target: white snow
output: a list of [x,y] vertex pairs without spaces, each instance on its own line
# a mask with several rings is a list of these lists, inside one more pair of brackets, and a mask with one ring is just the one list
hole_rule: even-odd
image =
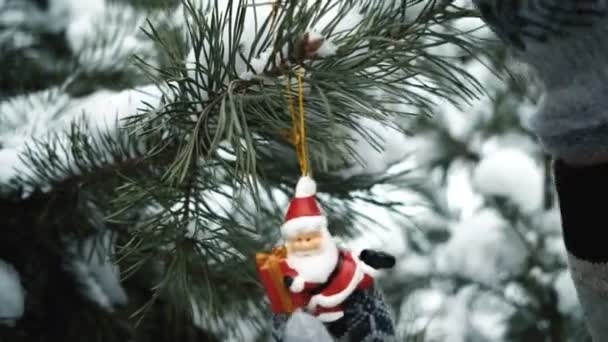
[[17,175],[20,170],[24,170],[24,166],[19,156],[20,155],[20,151],[14,148],[6,148],[4,149],[0,149],[0,165],[3,165],[0,168],[0,184],[5,184]]
[[469,295],[462,290],[454,297],[447,298],[443,304],[441,309],[437,312],[436,316],[432,317],[426,329],[425,336],[429,342],[441,342],[445,341],[462,342],[468,341],[468,335],[471,328],[468,315],[468,304],[470,301]]
[[[260,3],[253,7],[248,7],[245,15],[244,22],[245,27],[240,38],[240,49],[244,57],[248,56],[257,35],[259,34],[265,38],[269,33],[269,28],[264,32],[258,32],[262,27],[256,26],[256,22],[260,25],[268,18],[271,13],[272,7],[272,3]],[[204,54],[197,55],[193,48],[191,49],[186,59],[186,64],[189,69],[188,76],[194,79],[197,79],[199,83],[206,83],[208,78],[207,74],[197,71],[200,67],[207,68],[208,64],[206,60]],[[244,60],[237,55],[235,69],[241,79],[246,80],[253,78],[254,74],[248,67]],[[256,58],[254,69],[256,74],[262,71],[268,59],[269,52],[264,52]],[[224,36],[223,41],[229,42],[229,34],[234,28],[226,25],[224,29]],[[224,63],[228,63],[230,49],[224,48]],[[223,4],[219,3],[218,13],[223,14],[228,9]],[[208,5],[215,6],[215,4],[204,0],[199,6],[203,8]],[[239,6],[233,6],[233,11],[232,15],[235,16]],[[205,101],[207,94],[201,91],[200,97]],[[209,49],[208,45],[202,49]],[[204,44],[210,44],[207,40]]]
[[324,58],[325,57],[329,57],[335,55],[337,51],[337,46],[332,42],[316,30],[308,31],[308,37],[310,41],[322,41],[321,45],[317,51],[317,56]]
[[493,136],[484,141],[481,146],[480,153],[481,155],[486,156],[498,151],[506,149],[515,149],[532,156],[539,155],[540,148],[537,142],[528,135],[518,132],[509,132],[502,134]]
[[427,290],[417,290],[408,298],[404,307],[402,307],[402,311],[407,313],[409,318],[405,318],[405,322],[401,322],[401,329],[410,334],[419,331],[424,330],[425,341],[434,342],[452,341],[457,342],[466,342],[467,334],[471,327],[468,321],[467,299],[462,296],[450,297],[438,290],[434,289]]
[[409,153],[413,156],[417,165],[426,166],[445,157],[447,152],[444,146],[439,143],[438,138],[438,132],[428,132],[430,133],[418,134],[408,139],[404,148]]
[[544,188],[544,176],[540,168],[530,156],[518,150],[512,149],[502,149],[484,157],[475,169],[473,179],[476,187],[483,195],[504,196],[518,206],[523,212],[532,212],[538,210],[541,206],[543,202]]
[[542,245],[549,256],[564,265],[568,264],[567,250],[566,249],[562,234],[561,217],[560,211],[558,207],[554,207],[542,212],[534,214],[532,218],[532,227],[534,227],[534,233],[538,235],[538,237],[542,239]]
[[409,254],[402,258],[398,258],[398,262],[395,267],[395,272],[399,277],[403,279],[407,279],[413,277],[426,277],[431,275],[434,270],[433,267],[432,260],[428,256],[415,254]]
[[466,293],[466,289],[470,291],[469,319],[473,332],[474,332],[469,340],[494,341],[504,341],[505,335],[509,326],[509,318],[514,313],[515,309],[500,296],[486,291],[482,291],[479,287],[474,286],[470,288],[466,288],[461,291]]
[[556,205],[540,215],[534,217],[538,219],[538,225],[543,234],[550,234],[557,235],[561,236],[562,230],[562,225],[560,209]]
[[[151,14],[141,11],[137,11],[133,7],[117,3],[110,3],[104,0],[57,0],[50,2],[50,13],[52,18],[67,20],[66,35],[71,50],[78,54],[78,58],[82,67],[86,69],[99,69],[103,70],[121,68],[133,68],[128,59],[135,54],[143,56],[152,56],[155,52],[154,42],[142,32],[141,28],[146,26],[146,18]],[[153,59],[146,60],[154,64]]]
[[[50,20],[48,14],[44,11],[32,1],[8,1],[2,0],[0,3],[0,24],[3,28],[3,35],[2,39],[11,38],[15,40],[20,40],[25,36],[36,39],[35,36],[26,31],[20,31],[20,28],[35,29],[31,32],[39,31],[56,32],[64,28],[67,23],[66,18],[59,17],[55,17]],[[17,27],[17,30],[12,29]],[[9,35],[15,35],[12,37]]]
[[253,79],[254,75],[258,75],[263,73],[265,68],[268,63],[270,56],[272,52],[272,48],[263,52],[258,57],[251,59],[250,64],[252,69],[244,72],[240,74],[240,78],[244,80],[249,80]]
[[21,284],[19,273],[15,270],[13,266],[0,259],[0,324],[11,324],[16,320],[22,317],[24,313],[25,296],[25,292]]
[[[364,18],[360,13],[361,8],[355,5],[346,12],[341,14],[342,16],[340,22],[335,25],[334,31],[336,35],[344,34],[348,34],[362,22]],[[321,32],[332,23],[332,22],[341,12],[340,6],[332,6],[329,10],[322,14],[322,16],[317,20],[313,26],[309,27],[307,31],[313,33],[317,33]],[[324,37],[331,42],[334,37]],[[330,0],[321,0],[325,3],[332,1]]]
[[557,293],[558,297],[558,308],[561,313],[568,316],[581,316],[581,309],[576,290],[575,286],[570,274],[567,270],[562,270],[557,276],[554,283],[554,288]]
[[461,217],[467,218],[475,215],[475,211],[479,209],[483,204],[483,196],[476,192],[473,186],[469,169],[464,162],[455,161],[449,171],[447,184],[446,195],[448,202],[448,206],[451,211],[460,212]]
[[339,171],[340,176],[347,179],[354,176],[363,175],[380,175],[387,171],[390,167],[403,160],[409,152],[407,148],[408,141],[404,133],[394,127],[389,126],[378,121],[367,118],[361,118],[358,124],[369,136],[369,138],[356,131],[351,131],[352,147],[358,154],[358,160],[354,161],[351,167]]
[[10,147],[15,148],[21,146],[30,136],[40,136],[48,132],[53,126],[57,119],[66,109],[71,98],[58,88],[50,88],[41,91],[15,96],[4,101],[0,102],[0,145],[4,148]]
[[113,310],[115,305],[123,305],[127,303],[127,295],[120,282],[120,272],[118,267],[112,259],[114,251],[114,243],[110,231],[104,231],[91,236],[83,241],[72,241],[67,246],[67,252],[71,254],[72,259],[67,267],[75,276],[82,287],[82,294],[101,307],[109,311]]
[[568,254],[563,238],[561,234],[557,234],[555,235],[550,235],[543,237],[543,241],[545,249],[548,253],[550,255],[557,260],[560,261],[562,265],[567,265],[568,261]]
[[528,254],[526,247],[510,228],[508,223],[494,210],[489,209],[482,209],[473,216],[460,222],[452,228],[453,236],[444,246],[439,247],[436,257],[437,270],[448,275],[453,274],[485,284],[500,284],[506,277],[520,274],[524,268]]
[[[265,37],[272,34],[268,26],[264,32],[261,32],[261,25],[272,13],[272,2],[261,2],[253,6],[248,7],[245,15],[244,22],[245,27],[240,38],[240,49],[244,56],[248,56],[250,52],[257,35],[262,35],[262,42]],[[324,39],[317,53],[318,57],[329,57],[336,53],[337,47],[333,42],[334,37],[325,37],[320,34],[327,26],[331,24],[340,11],[340,6],[331,6],[329,10],[324,13],[315,21],[315,25],[307,28],[306,32],[315,38]],[[266,65],[272,49],[268,49],[253,59],[250,63],[253,70],[249,70],[248,66],[242,58],[237,57],[235,69],[240,79],[247,80],[252,79],[254,75],[259,74],[263,71],[263,67]],[[338,34],[345,34],[359,24],[363,18],[359,13],[359,8],[356,6],[347,12],[336,26],[334,30]],[[195,56],[194,50],[191,50],[186,60],[188,66],[192,68],[198,63],[204,67],[208,66],[203,56]],[[228,34],[231,28],[226,25],[224,35],[224,41],[228,41]],[[229,53],[228,49],[224,50],[224,61],[228,62]],[[226,10],[225,6],[220,5],[219,9],[219,13],[224,13]],[[190,74],[190,77],[195,77],[194,69]],[[209,5],[209,2],[203,2],[201,6]],[[206,75],[200,75],[197,77],[205,79]],[[237,6],[234,6],[233,11],[237,12]],[[285,52],[286,46],[282,47]],[[256,28],[256,21],[258,25]]]
[[475,112],[470,110],[465,112],[462,109],[455,106],[446,99],[441,99],[437,105],[437,113],[434,119],[442,123],[449,133],[451,137],[455,138],[457,140],[465,142],[470,140],[475,129],[475,125],[479,119]]
[[397,330],[403,333],[410,333],[422,330],[428,326],[429,322],[441,309],[447,297],[445,293],[437,289],[431,288],[423,288],[413,291],[403,302],[399,311],[403,313],[401,319],[397,325]]
[[67,126],[72,119],[83,116],[89,124],[93,134],[97,129],[102,133],[115,133],[120,131],[124,119],[130,116],[138,114],[147,108],[146,104],[153,108],[157,108],[160,104],[162,94],[162,90],[155,85],[147,85],[121,91],[113,91],[101,90],[78,100],[74,101],[70,108],[69,115],[63,115],[63,124]]
[[[95,25],[99,19],[104,16],[106,8],[106,0],[90,0],[86,1],[72,0],[55,0],[49,2],[49,12],[52,18],[62,18],[67,21],[67,37],[73,48],[81,47],[87,39],[95,34]],[[77,48],[73,51],[79,51]]]
[[506,330],[506,320],[509,310],[505,308],[505,304],[497,297],[479,291],[478,286],[468,286],[461,289],[454,295],[449,295],[438,289],[422,289],[414,291],[406,300],[400,310],[404,315],[398,325],[397,330],[404,335],[411,335],[423,331],[425,337],[424,341],[433,342],[440,342],[453,341],[457,342],[480,341],[502,341]]
[[530,100],[526,100],[525,102],[518,104],[517,110],[517,114],[521,121],[523,126],[528,130],[532,131],[532,120],[534,116],[538,111],[540,106],[536,103],[532,103]]
[[[4,124],[0,132],[0,143],[3,147],[0,151],[0,161],[3,165],[0,169],[0,183],[6,183],[18,175],[25,176],[33,174],[20,158],[26,146],[33,146],[35,141],[45,141],[55,134],[58,139],[65,141],[66,137],[65,133],[73,121],[83,119],[88,125],[88,135],[90,139],[96,140],[107,134],[117,136],[122,133],[123,119],[141,112],[145,107],[144,102],[153,107],[159,106],[162,93],[160,89],[153,85],[136,88],[117,92],[113,91],[101,90],[83,98],[72,99],[63,95],[56,97],[52,94],[53,90],[22,96],[0,103],[0,122]],[[72,166],[73,157],[66,152],[60,150],[57,155],[58,159]],[[41,187],[47,186],[41,183]]]
[[[253,58],[249,62],[251,70],[247,70],[240,73],[239,78],[246,81],[253,79],[255,75],[263,74],[271,56],[273,48],[271,47],[264,51],[257,57]],[[322,40],[321,46],[317,49],[316,54],[317,56],[322,58],[331,56],[335,54],[338,48],[331,41],[315,31],[311,32],[307,32],[309,35],[309,40]],[[283,46],[283,54],[288,54],[287,50],[288,46]],[[279,59],[280,55],[277,55],[276,63],[280,63]]]
[[[366,248],[379,249],[397,256],[406,250],[406,242],[403,233],[404,228],[403,225],[397,224],[389,210],[359,199],[353,203],[351,207],[353,211],[365,216],[365,218],[359,217],[353,228],[363,233],[353,239],[345,242],[349,249],[356,250],[361,250]],[[367,218],[371,218],[376,222],[370,222]],[[373,225],[374,229],[369,229],[369,225]],[[330,232],[333,227],[329,226]]]

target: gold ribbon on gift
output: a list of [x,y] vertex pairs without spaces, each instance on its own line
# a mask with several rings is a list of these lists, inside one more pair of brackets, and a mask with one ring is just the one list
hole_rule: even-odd
[[256,262],[258,270],[268,273],[277,291],[282,304],[283,304],[284,308],[287,313],[292,313],[295,309],[290,295],[283,279],[284,275],[280,268],[280,264],[287,256],[287,250],[283,245],[272,249],[271,253],[256,253]]

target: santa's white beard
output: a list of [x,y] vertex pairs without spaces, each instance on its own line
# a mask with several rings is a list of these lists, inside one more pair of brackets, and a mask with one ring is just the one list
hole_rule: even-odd
[[323,240],[324,241],[320,249],[312,253],[308,252],[290,252],[287,258],[288,265],[293,269],[297,271],[299,276],[303,277],[304,280],[308,282],[319,283],[325,282],[337,264],[339,251],[335,243],[329,234],[324,234]]

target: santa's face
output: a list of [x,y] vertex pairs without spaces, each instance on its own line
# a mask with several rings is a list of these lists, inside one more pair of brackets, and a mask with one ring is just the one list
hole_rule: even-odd
[[334,269],[338,260],[339,251],[331,236],[325,227],[309,232],[303,232],[287,240],[286,244],[287,250],[287,261],[290,267],[296,270],[306,281],[320,283],[325,282],[330,274]]
[[320,231],[311,231],[307,232],[303,232],[288,240],[286,246],[289,253],[308,254],[314,254],[320,250],[322,245],[322,235]]

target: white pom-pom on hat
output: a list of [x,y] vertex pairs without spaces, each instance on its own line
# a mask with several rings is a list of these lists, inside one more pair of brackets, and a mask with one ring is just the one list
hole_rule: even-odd
[[301,198],[313,196],[317,193],[316,192],[317,188],[316,183],[310,176],[302,176],[299,180],[296,186],[296,190],[295,197],[297,198]]
[[296,188],[295,196],[290,202],[285,217],[284,223],[281,227],[281,232],[284,238],[290,238],[306,231],[321,230],[327,228],[327,219],[316,200],[316,182],[309,176],[302,176],[297,183]]

